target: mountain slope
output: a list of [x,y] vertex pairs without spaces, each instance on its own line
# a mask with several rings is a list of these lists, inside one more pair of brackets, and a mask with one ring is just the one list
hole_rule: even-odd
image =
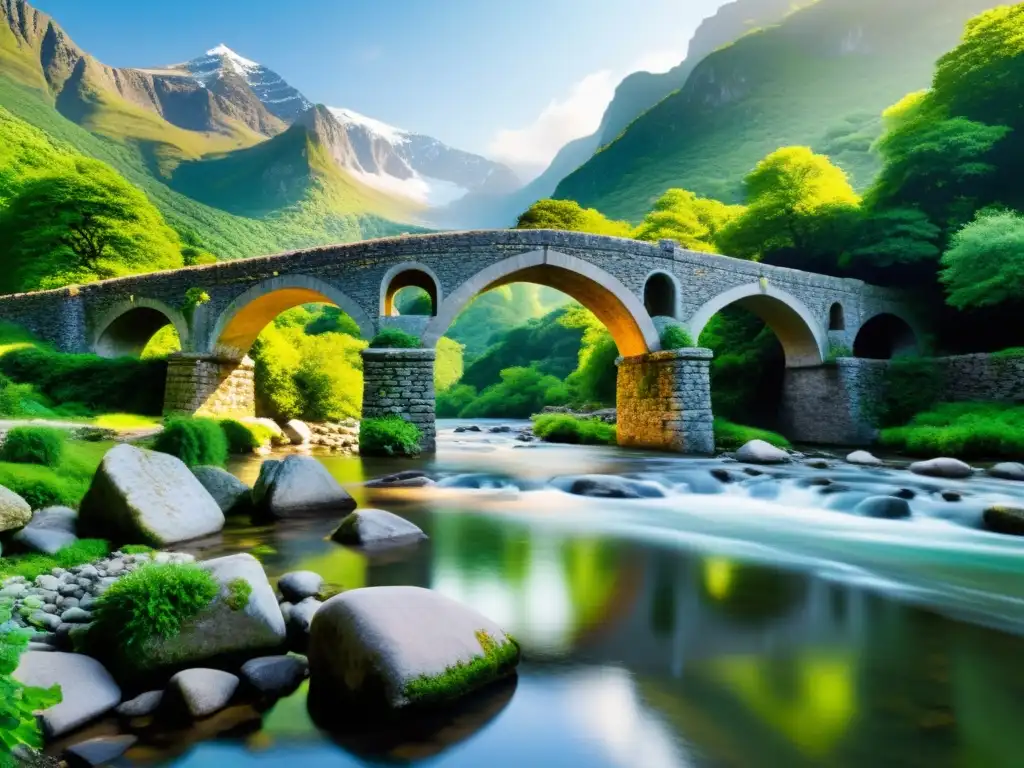
[[709,55],[694,69],[685,86],[637,119],[623,134],[560,184],[555,196],[575,200],[615,218],[638,219],[667,188],[682,187],[731,202],[740,199],[742,178],[761,158],[782,145],[808,145],[826,153],[849,171],[858,187],[868,184],[878,168],[870,147],[880,130],[880,112],[909,92],[927,86],[935,59],[957,42],[967,19],[999,2],[995,0],[822,0],[785,18],[778,26],[752,33]]

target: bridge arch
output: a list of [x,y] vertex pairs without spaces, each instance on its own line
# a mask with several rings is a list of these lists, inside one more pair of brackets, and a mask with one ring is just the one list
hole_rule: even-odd
[[159,300],[140,297],[131,297],[113,305],[96,324],[91,346],[97,355],[109,358],[128,356],[138,357],[155,334],[162,328],[169,324],[173,325],[184,349],[188,343],[190,334],[188,324],[182,312]]
[[663,270],[656,270],[651,272],[645,280],[644,293],[644,305],[646,310],[651,317],[665,317],[678,318],[680,313],[680,304],[681,290],[677,277]]
[[397,265],[388,270],[381,282],[380,291],[380,316],[390,317],[395,315],[394,299],[397,293],[405,288],[412,287],[420,288],[426,292],[430,298],[432,306],[432,315],[437,316],[443,295],[440,281],[430,267],[416,262],[406,262]]
[[491,289],[517,282],[530,282],[554,288],[574,298],[591,311],[605,326],[614,339],[621,355],[628,357],[637,356],[660,349],[659,334],[652,319],[639,299],[616,278],[593,264],[569,255],[545,248],[510,257],[482,270],[464,282],[442,302],[436,316],[427,326],[421,339],[426,347],[433,347],[447,331],[458,315],[476,296]]
[[371,338],[374,332],[374,324],[360,305],[341,290],[322,280],[305,275],[288,275],[267,279],[250,288],[231,302],[220,314],[209,337],[205,351],[233,359],[243,359],[261,331],[281,313],[298,306],[311,303],[329,303],[338,307],[355,321],[364,337]]
[[827,332],[804,303],[784,290],[759,282],[739,286],[720,294],[707,302],[694,313],[689,322],[689,329],[694,341],[698,339],[712,317],[726,307],[735,304],[749,310],[765,321],[777,336],[785,352],[787,368],[808,367],[823,364],[828,352]]
[[862,324],[855,337],[853,351],[855,357],[884,360],[888,360],[896,357],[917,354],[920,350],[919,337],[912,324],[906,319],[893,312],[884,312],[875,315]]

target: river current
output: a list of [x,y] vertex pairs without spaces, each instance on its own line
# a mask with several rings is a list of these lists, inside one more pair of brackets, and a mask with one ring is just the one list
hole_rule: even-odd
[[[389,509],[417,523],[431,538],[420,545],[371,557],[327,541],[336,519],[256,527],[235,520],[220,537],[192,550],[204,558],[247,550],[261,559],[272,578],[296,569],[315,570],[340,589],[405,583],[429,587],[475,607],[516,636],[525,652],[517,680],[486,692],[441,718],[402,729],[332,736],[317,729],[307,711],[304,688],[265,712],[236,706],[192,731],[164,735],[131,751],[133,762],[200,768],[227,766],[359,766],[393,762],[451,768],[546,766],[669,768],[680,766],[1024,766],[1024,751],[1014,729],[1024,718],[1024,540],[982,532],[977,525],[986,504],[1024,501],[1024,485],[978,478],[958,482],[920,478],[903,471],[856,468],[835,460],[825,469],[801,465],[756,470],[720,460],[693,460],[614,449],[522,444],[511,434],[459,433],[442,421],[438,455],[415,462],[320,457],[362,505]],[[665,498],[618,500],[573,496],[550,484],[553,478],[587,474],[627,475],[655,482],[669,493]],[[851,512],[865,496],[899,490],[909,497],[913,516],[905,520],[869,519]],[[407,468],[422,468],[442,481],[429,489],[370,491],[360,484],[369,479]],[[251,483],[260,466],[255,459],[232,468]]]

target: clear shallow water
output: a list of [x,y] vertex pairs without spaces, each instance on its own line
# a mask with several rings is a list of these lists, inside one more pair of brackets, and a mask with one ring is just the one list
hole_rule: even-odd
[[[488,692],[440,721],[415,724],[407,731],[326,735],[310,720],[303,690],[263,713],[237,706],[190,732],[160,735],[131,753],[134,762],[191,766],[262,765],[354,766],[393,762],[452,767],[489,766],[1014,766],[1024,764],[1015,729],[1024,714],[1024,541],[975,530],[985,504],[1024,496],[1024,488],[991,481],[944,482],[864,470],[788,468],[752,478],[738,466],[605,449],[520,446],[508,436],[445,433],[437,458],[416,463],[322,458],[364,505],[388,508],[418,523],[431,537],[425,545],[372,558],[326,541],[333,519],[253,529],[241,521],[197,550],[203,557],[238,551],[256,552],[272,576],[294,569],[313,569],[341,588],[413,583],[439,590],[484,612],[518,637],[525,651],[517,682]],[[668,498],[624,501],[575,497],[548,486],[554,475],[639,473],[670,490]],[[911,521],[870,520],[824,507],[853,508],[857,493],[913,489]],[[440,489],[370,493],[358,483],[412,465],[449,477]],[[707,483],[711,468],[730,470],[734,483]],[[258,461],[235,468],[249,482],[256,478]],[[820,477],[842,487],[823,495]],[[962,501],[943,501],[943,491],[961,493]]]

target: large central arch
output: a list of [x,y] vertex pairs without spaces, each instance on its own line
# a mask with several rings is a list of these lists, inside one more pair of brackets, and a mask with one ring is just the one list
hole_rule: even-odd
[[447,331],[461,311],[477,296],[491,289],[517,282],[529,282],[557,289],[572,297],[592,312],[605,326],[614,339],[622,356],[631,357],[660,349],[659,335],[654,323],[639,299],[616,278],[603,270],[584,260],[545,248],[511,257],[486,268],[465,282],[445,299],[422,335],[423,345],[431,349]]

